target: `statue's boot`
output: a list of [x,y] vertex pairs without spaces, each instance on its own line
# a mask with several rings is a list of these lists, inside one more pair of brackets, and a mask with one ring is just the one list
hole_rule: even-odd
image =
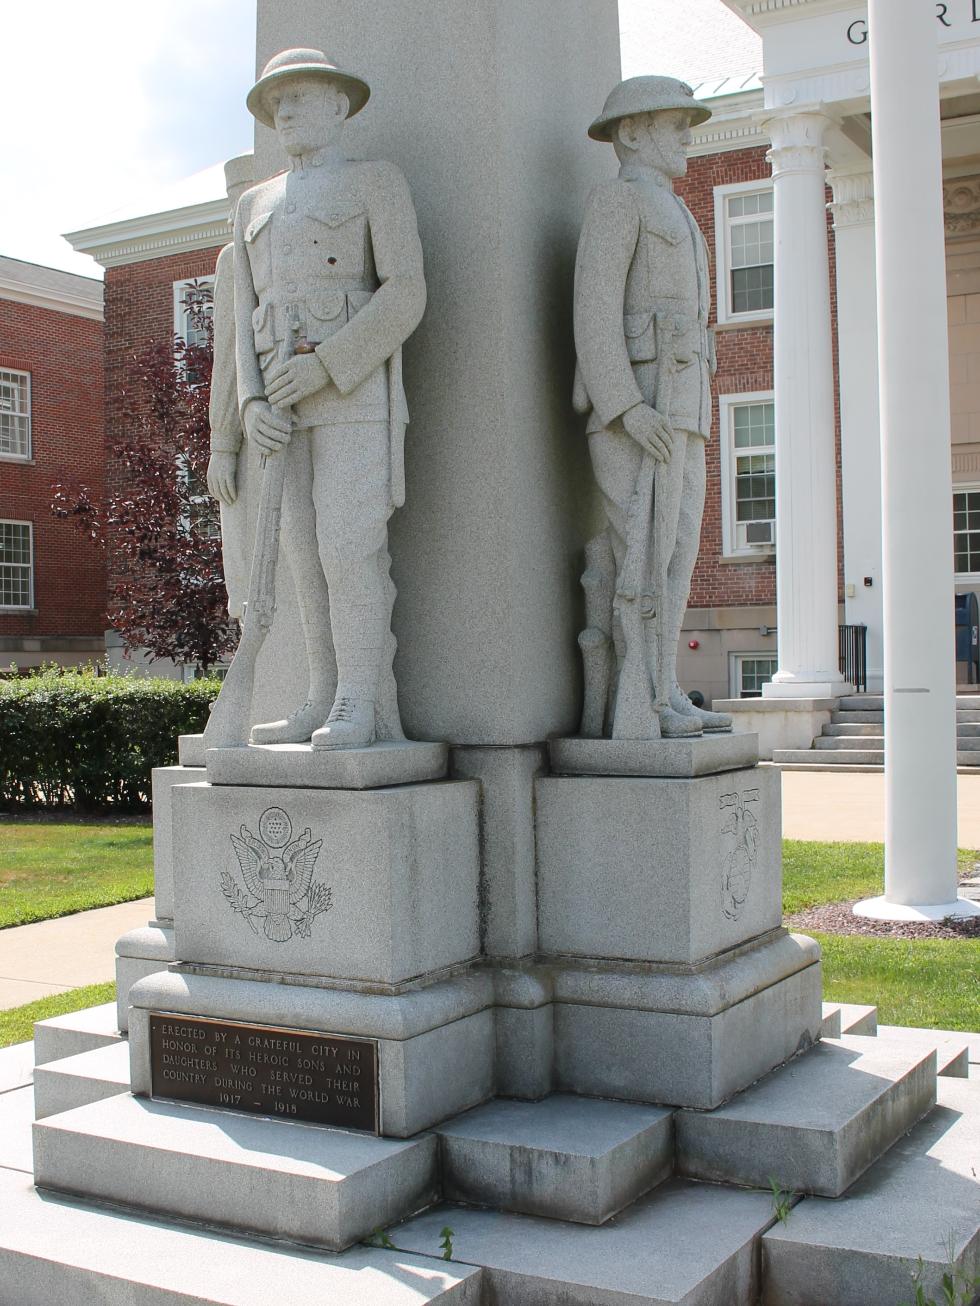
[[324,715],[330,709],[331,697],[318,695],[312,697],[287,717],[281,720],[252,726],[249,740],[253,744],[269,744],[300,743],[309,741],[313,733],[324,719]]
[[272,744],[301,743],[309,741],[314,731],[321,725],[333,702],[335,678],[333,653],[325,639],[318,647],[308,652],[310,667],[310,691],[307,701],[284,719],[268,723],[256,724],[251,729],[250,740],[251,744]]
[[684,738],[700,736],[702,732],[702,723],[694,717],[677,712],[672,706],[668,706],[659,710],[658,714],[662,738]]
[[376,741],[376,707],[375,698],[356,685],[340,683],[338,692],[325,724],[313,733],[311,742],[314,749],[362,748],[368,747]]
[[728,714],[716,712],[696,706],[684,691],[675,683],[671,692],[669,702],[672,709],[682,715],[699,721],[703,730],[711,733],[731,731],[733,726],[733,718]]
[[387,595],[382,587],[380,600],[365,587],[353,602],[347,597],[336,597],[332,606],[333,632],[338,671],[337,692],[325,723],[313,733],[311,743],[316,749],[364,748],[374,743],[377,737],[377,704],[382,663],[386,650],[384,623]]

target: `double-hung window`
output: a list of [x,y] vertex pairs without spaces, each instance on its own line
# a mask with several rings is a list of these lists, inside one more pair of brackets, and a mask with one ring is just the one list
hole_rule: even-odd
[[771,320],[774,306],[774,230],[773,193],[771,185],[761,185],[757,182],[719,187],[715,189],[715,200],[718,320],[720,324],[757,320]]
[[[174,334],[180,337],[190,346],[204,346],[207,342],[207,332],[201,317],[210,318],[213,312],[213,305],[210,299],[210,292],[213,292],[214,276],[204,276],[196,279],[175,282],[173,286],[174,308]],[[191,310],[191,304],[202,290],[205,296],[198,314]]]
[[0,520],[0,609],[32,609],[34,584],[33,565],[33,539],[31,523],[5,520]]
[[968,577],[980,574],[980,486],[956,488],[953,495],[954,569],[957,576]]
[[777,656],[769,653],[747,653],[732,655],[732,680],[731,691],[734,697],[743,698],[761,698],[763,685],[770,682],[777,669]]
[[754,557],[772,552],[775,544],[775,437],[774,402],[771,392],[720,397],[722,485],[723,555]]
[[31,402],[30,373],[8,369],[0,369],[0,458],[26,460],[31,458]]

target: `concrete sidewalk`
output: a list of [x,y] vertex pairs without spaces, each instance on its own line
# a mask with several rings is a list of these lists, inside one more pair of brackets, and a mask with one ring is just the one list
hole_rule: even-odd
[[[54,993],[114,979],[114,943],[121,934],[143,925],[154,916],[153,899],[143,900],[10,929],[0,930],[0,1009],[8,1009]],[[807,840],[883,842],[884,835],[884,775],[876,774],[786,771],[782,775],[784,838]],[[980,774],[958,776],[959,813],[958,838],[960,847],[980,849]]]
[[68,991],[76,987],[104,982],[115,978],[115,940],[132,929],[146,924],[154,915],[153,899],[149,898],[22,926],[0,930],[0,1010],[22,1005],[43,997]]
[[[784,771],[782,775],[783,838],[805,840],[884,842],[884,775],[880,773]],[[980,849],[980,774],[957,776],[958,794],[958,843],[961,848]]]

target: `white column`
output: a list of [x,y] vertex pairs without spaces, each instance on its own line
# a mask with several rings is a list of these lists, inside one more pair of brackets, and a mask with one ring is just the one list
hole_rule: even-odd
[[841,439],[843,538],[846,622],[867,626],[867,661],[868,691],[881,694],[883,687],[883,649],[881,504],[880,493],[881,471],[879,422],[873,177],[870,160],[865,171],[834,171],[830,175],[835,236]]
[[869,37],[876,216],[882,478],[886,795],[885,895],[856,906],[858,914],[888,919],[932,919],[980,912],[976,905],[957,898],[957,824],[949,371],[936,23],[932,7],[917,0],[869,0]]
[[774,358],[776,437],[776,535],[778,672],[763,692],[766,697],[808,699],[838,696],[845,688],[839,669],[835,420],[829,265],[826,218],[824,133],[831,120],[816,106],[775,111],[763,124],[773,144],[770,153],[774,186],[775,266]]

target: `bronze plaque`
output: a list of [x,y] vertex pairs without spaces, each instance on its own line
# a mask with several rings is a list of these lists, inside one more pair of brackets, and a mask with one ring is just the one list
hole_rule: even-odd
[[155,1097],[291,1120],[379,1132],[378,1043],[374,1040],[165,1013],[150,1013],[151,1093]]

